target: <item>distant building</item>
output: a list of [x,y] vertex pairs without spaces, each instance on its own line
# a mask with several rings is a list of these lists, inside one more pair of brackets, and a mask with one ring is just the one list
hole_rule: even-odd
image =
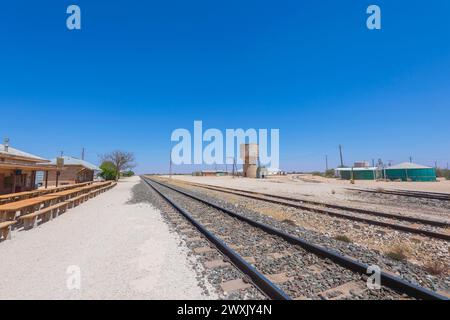
[[191,175],[198,176],[224,176],[228,175],[228,173],[224,171],[214,170],[205,170],[201,171],[193,172],[193,174]]
[[369,167],[337,168],[335,169],[336,175],[339,178],[347,180],[368,180],[385,179],[393,181],[397,180],[404,181],[436,181],[436,172],[435,168],[425,166],[407,162],[383,168],[381,167]]
[[385,174],[387,179],[391,180],[414,181],[436,181],[436,172],[435,168],[429,167],[408,162],[404,162],[397,165],[391,166],[384,169]]
[[259,179],[263,179],[267,177],[269,174],[268,169],[264,167],[258,167],[257,169],[257,173],[256,177]]
[[[96,174],[102,170],[98,166],[83,160],[76,158],[67,156],[63,156],[64,161],[64,165],[59,175],[58,181],[58,185],[65,185],[93,181]],[[48,186],[56,186],[57,172],[53,171],[48,173],[48,177],[47,180]],[[51,166],[56,167],[57,159],[53,159],[50,163]]]
[[267,167],[267,173],[269,176],[272,175],[284,175],[285,173],[285,172],[277,168],[273,168],[269,167],[268,169]]
[[358,162],[354,162],[354,167],[359,168],[368,168],[370,166],[369,163],[370,162],[364,161],[356,161]]
[[382,171],[375,167],[356,167],[350,168],[347,167],[343,168],[336,168],[335,171],[337,177],[341,179],[348,180],[374,180],[382,178]]
[[49,160],[30,154],[20,150],[10,147],[8,141],[5,141],[5,144],[0,144],[0,194],[4,194],[28,191],[32,190],[36,188],[36,171],[49,169],[42,165],[42,163],[48,163]]

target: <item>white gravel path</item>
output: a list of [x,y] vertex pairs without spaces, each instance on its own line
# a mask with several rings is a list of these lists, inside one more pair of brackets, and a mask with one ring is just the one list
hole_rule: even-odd
[[[197,283],[195,271],[189,266],[186,249],[178,246],[180,242],[175,234],[171,233],[157,210],[145,203],[130,205],[126,203],[131,196],[131,188],[140,181],[137,176],[120,182],[115,188],[69,211],[57,218],[32,230],[13,232],[13,240],[0,242],[0,299],[205,299]],[[76,286],[76,275],[78,266],[81,273],[80,289],[68,289],[67,283]]]

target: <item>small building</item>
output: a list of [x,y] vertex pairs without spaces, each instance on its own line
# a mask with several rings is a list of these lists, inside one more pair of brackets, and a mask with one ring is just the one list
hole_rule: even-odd
[[228,175],[228,173],[224,171],[214,170],[202,170],[204,171],[194,172],[193,175],[196,176],[224,176]]
[[257,178],[262,179],[266,178],[269,174],[269,172],[267,168],[265,167],[258,167],[257,172]]
[[367,167],[339,168],[335,169],[337,177],[346,180],[352,180],[352,176],[354,180],[369,180],[384,179],[394,181],[436,181],[436,172],[435,168],[425,166],[407,162],[385,168],[377,167]]
[[346,167],[344,168],[337,168],[336,167],[335,172],[338,178],[346,180],[375,180],[381,178],[382,178],[382,172],[380,169],[379,171],[377,167],[354,167],[352,168]]
[[369,166],[369,162],[365,161],[356,161],[353,166],[357,168],[368,168]]
[[[44,178],[47,182],[49,186],[55,186],[58,172],[59,172],[58,185],[64,185],[80,183],[86,182],[93,181],[96,175],[96,173],[102,170],[97,166],[84,160],[72,157],[67,156],[63,156],[64,164],[62,170],[56,171],[48,172],[48,176]],[[57,158],[50,161],[50,165],[56,168],[57,162]]]
[[267,173],[269,176],[274,175],[283,175],[287,174],[283,171],[277,168],[270,167],[268,168],[267,169]]
[[32,154],[10,147],[7,139],[4,144],[0,144],[0,194],[4,194],[21,192],[33,190],[37,188],[36,179],[36,172],[42,170],[52,170],[41,164],[50,162],[50,161]]
[[436,181],[436,172],[435,168],[429,167],[408,162],[404,162],[397,165],[391,166],[384,169],[384,172],[386,176],[386,179],[390,180],[413,181]]

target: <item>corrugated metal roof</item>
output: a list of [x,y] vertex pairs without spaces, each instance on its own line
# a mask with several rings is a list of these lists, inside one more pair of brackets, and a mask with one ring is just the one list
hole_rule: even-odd
[[[64,165],[77,165],[82,166],[88,169],[93,170],[100,171],[101,169],[97,166],[93,164],[83,160],[77,158],[66,156],[61,157],[64,159]],[[51,162],[52,165],[56,165],[56,158],[54,159],[52,159]]]
[[388,167],[385,169],[431,169],[431,167],[424,166],[409,162],[403,162],[405,163],[400,163],[400,164]]
[[0,155],[6,155],[20,157],[24,158],[28,158],[32,160],[35,160],[39,162],[48,162],[48,160],[20,150],[14,148],[10,146],[8,147],[8,151],[6,152],[4,144],[0,144]]
[[[376,167],[355,167],[354,166],[353,171],[373,171],[379,169]],[[339,171],[352,171],[352,168],[345,167],[347,168],[337,168],[334,170]]]

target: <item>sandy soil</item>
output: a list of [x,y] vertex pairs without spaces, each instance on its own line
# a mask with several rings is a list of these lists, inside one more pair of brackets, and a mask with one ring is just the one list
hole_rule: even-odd
[[[139,182],[139,177],[134,177],[120,182],[115,188],[69,211],[57,218],[30,231],[17,231],[13,233],[13,240],[0,242],[0,299],[204,299],[201,289],[198,285],[195,272],[189,265],[186,248],[179,247],[177,235],[171,233],[158,212],[147,203],[128,204],[131,188]],[[80,289],[76,289],[80,272]]]
[[356,180],[354,185],[347,180],[342,180],[322,177],[305,174],[306,175],[289,175],[280,179],[298,180],[305,179],[320,183],[324,183],[336,186],[348,188],[361,188],[378,189],[376,188],[405,190],[420,191],[431,192],[450,193],[450,180],[443,179],[439,178],[437,182],[400,182],[361,180]]
[[317,191],[321,190],[325,193],[334,189],[359,188],[378,189],[376,188],[408,190],[418,191],[433,192],[450,193],[450,180],[440,179],[436,182],[390,182],[382,181],[356,180],[354,185],[347,180],[342,180],[331,178],[326,178],[309,174],[292,174],[284,176],[273,176],[266,179],[255,179],[224,177],[198,177],[187,175],[173,177],[184,180],[197,182],[204,181],[204,183],[219,181],[223,183],[229,184],[230,187],[238,181],[244,182],[247,187],[258,186],[262,186],[266,183],[270,183],[277,184],[281,183],[293,186],[298,190],[308,193],[308,191],[313,192],[318,195]]

